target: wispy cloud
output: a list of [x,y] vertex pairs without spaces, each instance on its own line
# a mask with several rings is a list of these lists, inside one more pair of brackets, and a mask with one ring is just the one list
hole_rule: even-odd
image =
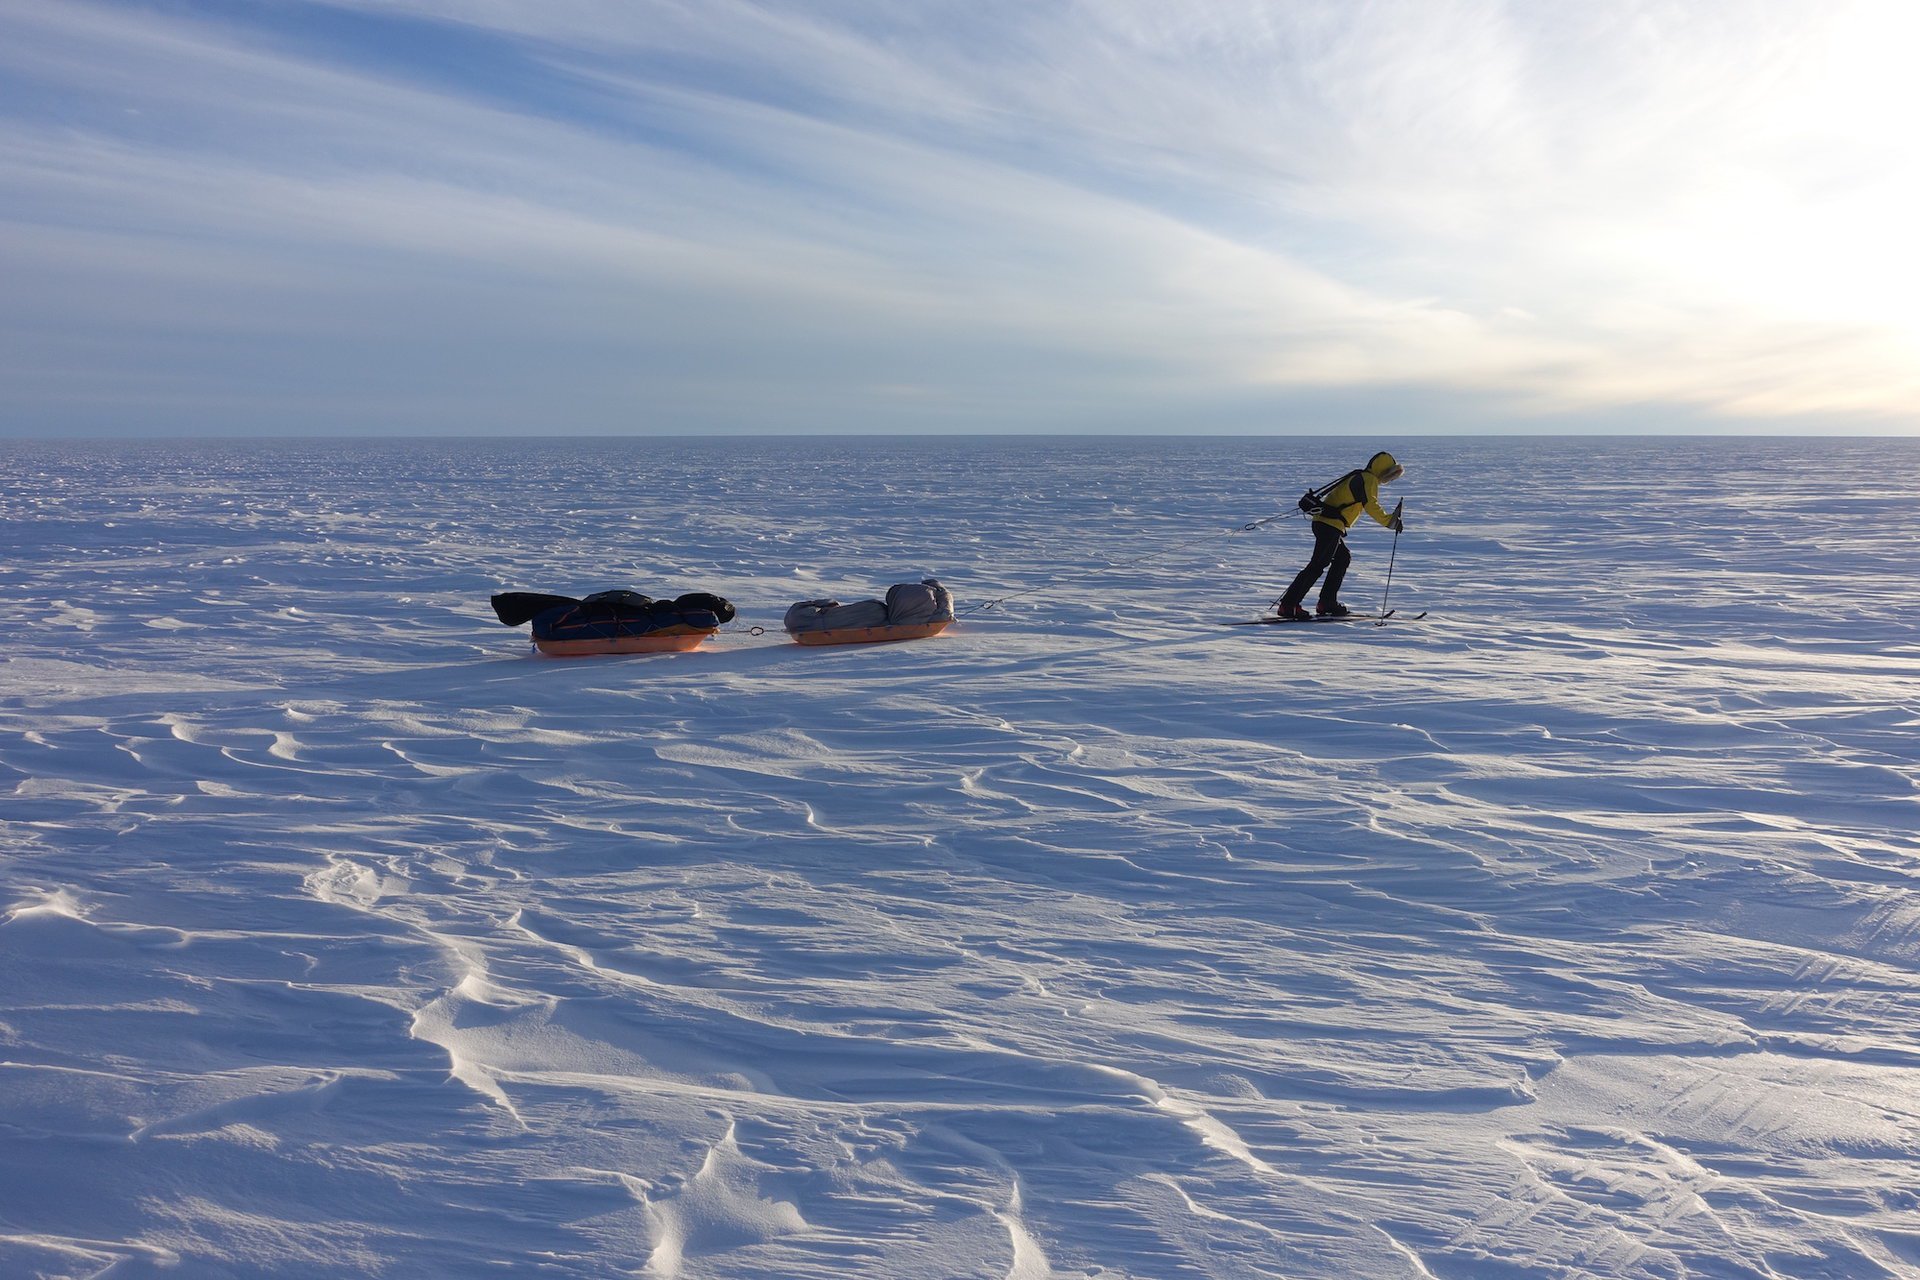
[[1890,2],[1815,6],[1798,0],[1574,7],[1453,0],[1272,4],[1107,1],[1076,6],[418,0],[303,5],[0,3],[0,264],[7,273],[0,430],[672,430],[1121,428],[1316,429],[1332,394],[1352,421],[1414,430],[1571,418],[1651,428],[1708,421],[1920,428],[1919,266],[1903,246],[1920,205],[1920,167],[1900,132],[1920,102],[1891,50],[1920,24]]

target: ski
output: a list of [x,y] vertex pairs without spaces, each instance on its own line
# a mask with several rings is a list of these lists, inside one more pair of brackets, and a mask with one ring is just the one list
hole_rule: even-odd
[[1427,611],[1414,615],[1401,616],[1398,610],[1389,610],[1383,613],[1365,613],[1357,612],[1336,616],[1318,616],[1308,619],[1296,619],[1278,616],[1268,616],[1254,619],[1232,621],[1227,625],[1274,625],[1298,623],[1318,623],[1352,621],[1368,621],[1381,622],[1398,617],[1405,621],[1416,621],[1427,617]]

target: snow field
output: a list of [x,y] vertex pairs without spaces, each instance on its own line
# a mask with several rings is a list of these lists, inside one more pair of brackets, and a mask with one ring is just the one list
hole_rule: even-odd
[[[1306,535],[1287,522],[1112,572],[1104,567],[1269,513],[1372,451],[1374,441],[980,441],[6,446],[0,595],[18,615],[0,678],[0,1275],[577,1276],[1859,1277],[1920,1275],[1920,1042],[1920,751],[1910,529],[1920,501],[1920,447],[1891,441],[1387,441],[1410,469],[1392,600],[1426,622],[1240,629],[1305,559]],[[803,596],[859,596],[930,572],[970,604],[1077,573],[915,645],[813,651],[738,629],[690,655],[543,661],[486,613],[491,590],[718,590],[763,626]],[[1377,603],[1392,537],[1363,527],[1347,601]]]

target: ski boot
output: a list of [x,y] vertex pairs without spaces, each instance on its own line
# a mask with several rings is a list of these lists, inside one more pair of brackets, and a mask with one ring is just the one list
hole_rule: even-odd
[[1310,621],[1313,617],[1299,604],[1282,601],[1275,607],[1280,618],[1289,621]]
[[1343,618],[1351,615],[1351,610],[1336,600],[1327,602],[1323,600],[1316,605],[1315,616],[1322,617]]

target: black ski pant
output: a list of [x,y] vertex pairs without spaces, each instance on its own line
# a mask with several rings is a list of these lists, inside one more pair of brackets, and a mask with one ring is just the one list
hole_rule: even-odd
[[1282,598],[1283,607],[1299,606],[1308,591],[1324,570],[1326,577],[1319,599],[1322,604],[1335,603],[1352,556],[1345,545],[1345,531],[1336,526],[1316,521],[1313,525],[1315,541],[1312,555],[1307,565],[1296,577]]

